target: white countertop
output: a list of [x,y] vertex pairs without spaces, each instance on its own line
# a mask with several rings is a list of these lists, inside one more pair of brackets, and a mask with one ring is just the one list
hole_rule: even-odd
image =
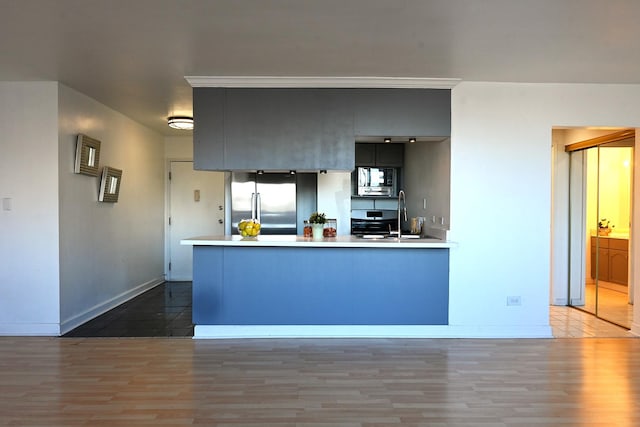
[[366,239],[353,236],[338,236],[334,238],[325,238],[321,240],[315,240],[311,238],[293,235],[261,235],[256,238],[247,239],[237,236],[223,235],[219,236],[202,236],[189,238],[181,240],[182,245],[206,246],[267,247],[326,247],[343,248],[347,247],[358,248],[451,248],[455,244],[451,242],[432,238],[410,239],[384,238]]
[[629,239],[629,235],[628,233],[620,232],[611,232],[610,234],[606,235],[599,235],[596,233],[592,233],[592,237],[610,238],[617,239]]

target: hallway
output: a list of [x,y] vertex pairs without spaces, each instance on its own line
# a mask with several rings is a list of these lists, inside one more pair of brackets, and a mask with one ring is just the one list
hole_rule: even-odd
[[193,337],[192,310],[192,293],[191,282],[165,282],[76,328],[64,335],[64,337]]

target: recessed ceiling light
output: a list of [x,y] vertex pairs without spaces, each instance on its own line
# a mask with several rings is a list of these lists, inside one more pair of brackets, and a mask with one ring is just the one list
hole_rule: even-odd
[[176,129],[183,130],[190,130],[194,128],[194,123],[192,117],[182,116],[172,116],[168,118],[168,123],[169,127]]
[[416,138],[412,137],[410,138],[409,139],[409,143],[414,143],[416,142]]
[[384,142],[386,143],[390,143],[392,142],[391,138],[384,138]]

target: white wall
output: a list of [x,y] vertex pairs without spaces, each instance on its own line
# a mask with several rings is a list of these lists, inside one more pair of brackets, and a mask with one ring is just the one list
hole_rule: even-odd
[[[459,243],[451,252],[450,275],[450,324],[463,327],[480,335],[505,335],[534,336],[548,331],[548,316],[551,244],[552,154],[552,128],[596,126],[640,127],[640,85],[578,85],[463,82],[452,90],[451,183],[451,222],[450,239]],[[507,296],[521,296],[522,306],[506,306]]]
[[193,139],[192,134],[188,136],[173,136],[164,138],[165,158],[169,160],[193,160]]
[[337,235],[349,235],[351,230],[350,218],[351,216],[351,172],[330,172],[326,174],[318,174],[317,205],[319,212],[324,212],[328,218],[335,218],[338,220],[337,227]]
[[58,207],[58,163],[51,160],[57,158],[57,84],[53,82],[15,83],[0,82],[0,127],[2,134],[0,145],[0,199],[10,199],[11,210],[5,210],[0,206],[0,335],[57,335],[59,330]]
[[[62,333],[162,281],[164,277],[164,137],[88,97],[60,84],[59,90],[60,273],[61,317]],[[101,141],[100,167],[111,166],[123,170],[118,203],[98,203],[98,189],[100,178],[73,173],[77,133],[83,133]]]

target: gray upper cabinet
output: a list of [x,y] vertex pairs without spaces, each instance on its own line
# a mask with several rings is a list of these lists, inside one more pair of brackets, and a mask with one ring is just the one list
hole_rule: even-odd
[[386,143],[382,144],[376,144],[376,166],[393,167],[402,167],[404,163],[404,144],[394,143]]
[[225,90],[216,88],[201,89],[194,90],[193,102],[194,122],[193,144],[194,156],[194,169],[211,170],[225,170],[225,165],[224,150],[225,146],[224,135],[224,106]]
[[355,162],[356,166],[376,166],[376,144],[372,143],[355,143]]
[[356,136],[449,136],[451,131],[451,91],[447,89],[352,89],[354,105],[354,131]]
[[[223,166],[219,169],[230,170],[321,170],[353,170],[355,163],[353,145],[353,116],[348,94],[338,90],[328,89],[228,89],[224,91],[223,136]],[[194,137],[195,142],[213,144],[219,149],[218,138],[219,130],[211,137]],[[200,95],[200,88],[194,91],[194,113],[200,96],[210,99],[210,95]],[[210,134],[212,126],[206,125],[204,130]],[[195,127],[193,135],[200,134],[200,129]],[[209,154],[210,148],[197,151]],[[201,120],[199,113],[196,117]]]
[[356,166],[371,166],[394,167],[402,167],[404,163],[404,144],[394,143],[356,143],[355,148],[355,158]]
[[[355,168],[355,140],[357,136],[450,136],[450,90],[436,89],[349,89],[293,88],[194,88],[193,94],[194,114],[194,168],[208,170],[296,170],[300,171],[335,170],[349,171]],[[398,159],[376,164],[382,166],[398,166]]]

